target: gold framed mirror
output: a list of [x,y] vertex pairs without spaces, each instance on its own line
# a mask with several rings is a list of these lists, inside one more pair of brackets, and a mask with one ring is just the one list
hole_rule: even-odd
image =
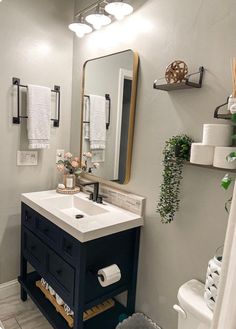
[[128,50],[123,51],[92,59],[85,62],[83,68],[81,126],[81,139],[80,143],[81,157],[86,173],[91,174],[102,179],[115,182],[119,184],[127,184],[130,179],[131,172],[132,152],[137,91],[139,60],[138,54],[129,48]]

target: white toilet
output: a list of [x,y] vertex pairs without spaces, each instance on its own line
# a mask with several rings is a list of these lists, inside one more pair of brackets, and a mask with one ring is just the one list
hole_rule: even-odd
[[178,293],[178,297],[179,305],[174,305],[173,307],[178,313],[178,329],[210,329],[213,316],[213,312],[208,308],[204,300],[204,284],[196,280],[190,280],[184,284],[180,287]]

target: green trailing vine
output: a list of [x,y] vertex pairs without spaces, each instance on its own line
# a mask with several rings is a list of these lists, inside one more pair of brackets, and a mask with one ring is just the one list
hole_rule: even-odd
[[192,141],[193,140],[186,135],[178,135],[169,139],[166,143],[163,152],[164,159],[163,160],[164,169],[163,172],[163,182],[161,185],[160,198],[157,207],[157,212],[160,214],[162,223],[169,223],[173,221],[175,214],[179,209],[179,201],[180,184],[182,177],[182,170],[184,162],[189,160],[190,156],[190,150]]

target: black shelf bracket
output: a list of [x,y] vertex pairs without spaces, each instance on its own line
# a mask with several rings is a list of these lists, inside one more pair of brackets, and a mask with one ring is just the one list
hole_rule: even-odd
[[219,113],[220,109],[226,106],[227,104],[228,106],[229,97],[228,97],[226,102],[216,107],[215,111],[214,112],[214,118],[219,119],[231,120],[232,116],[232,115],[228,110],[228,113],[222,114]]
[[[26,119],[29,117],[27,116],[22,116],[20,113],[20,89],[23,88],[28,88],[28,86],[26,85],[21,84],[21,82],[19,78],[13,77],[12,80],[12,84],[17,87],[17,116],[13,116],[12,121],[13,124],[19,124],[21,123],[21,119]],[[57,95],[57,118],[51,119],[52,122],[53,120],[53,126],[55,127],[59,127],[60,123],[60,113],[61,101],[60,97],[61,95],[60,90],[60,86],[55,85],[53,90],[51,90],[52,93],[56,93]]]
[[[170,91],[186,89],[193,88],[201,88],[202,86],[204,72],[205,70],[203,66],[200,66],[198,72],[190,73],[192,74],[187,75],[184,81],[179,83],[173,83],[163,84],[159,85],[158,82],[160,79],[154,81],[153,88],[156,89],[166,91]],[[190,81],[190,78],[195,75],[199,75],[199,78],[198,82],[196,82]]]

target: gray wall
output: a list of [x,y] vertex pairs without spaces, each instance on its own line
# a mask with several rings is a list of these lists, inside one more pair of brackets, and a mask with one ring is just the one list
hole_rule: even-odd
[[[42,0],[38,1],[26,0],[4,0],[0,4],[0,89],[1,111],[0,129],[1,133],[0,146],[1,153],[0,170],[1,174],[0,185],[0,282],[8,281],[16,278],[19,272],[20,226],[20,193],[56,188],[57,176],[55,166],[55,156],[57,148],[69,148],[69,138],[71,103],[72,59],[73,38],[67,27],[73,16],[74,4],[72,0]],[[16,167],[16,150],[28,150],[25,121],[20,125],[11,125],[12,113],[15,108],[16,95],[11,86],[11,80],[13,76],[21,78],[23,84],[39,84],[52,87],[56,84],[61,86],[62,92],[62,102],[61,107],[62,111],[61,124],[59,129],[52,128],[51,145],[51,150],[39,151],[39,163],[37,167]]]
[[[167,225],[161,225],[156,209],[162,170],[161,159],[165,140],[178,133],[187,133],[197,141],[201,140],[202,124],[214,122],[213,111],[217,105],[223,103],[231,91],[230,58],[236,55],[236,40],[235,20],[236,4],[234,0],[150,0],[146,1],[136,0],[134,4],[139,7],[132,16],[121,22],[115,23],[80,40],[76,38],[74,51],[73,98],[71,136],[71,144],[73,152],[79,150],[80,98],[82,66],[87,59],[130,48],[139,52],[141,62],[137,104],[131,182],[123,188],[147,197],[145,224],[142,232],[137,297],[137,310],[144,312],[166,329],[177,329],[177,317],[171,306],[175,303],[178,287],[187,280],[194,278],[204,280],[208,261],[214,253],[216,248],[223,243],[227,220],[227,216],[224,210],[224,202],[229,195],[220,189],[220,182],[223,172],[192,167],[185,167],[181,196],[181,207],[174,223]],[[207,68],[203,89],[167,93],[151,89],[155,78],[163,77],[166,65],[174,59],[183,59],[188,63],[190,71],[196,71],[201,64]],[[77,0],[77,8],[82,8],[91,2]]]

